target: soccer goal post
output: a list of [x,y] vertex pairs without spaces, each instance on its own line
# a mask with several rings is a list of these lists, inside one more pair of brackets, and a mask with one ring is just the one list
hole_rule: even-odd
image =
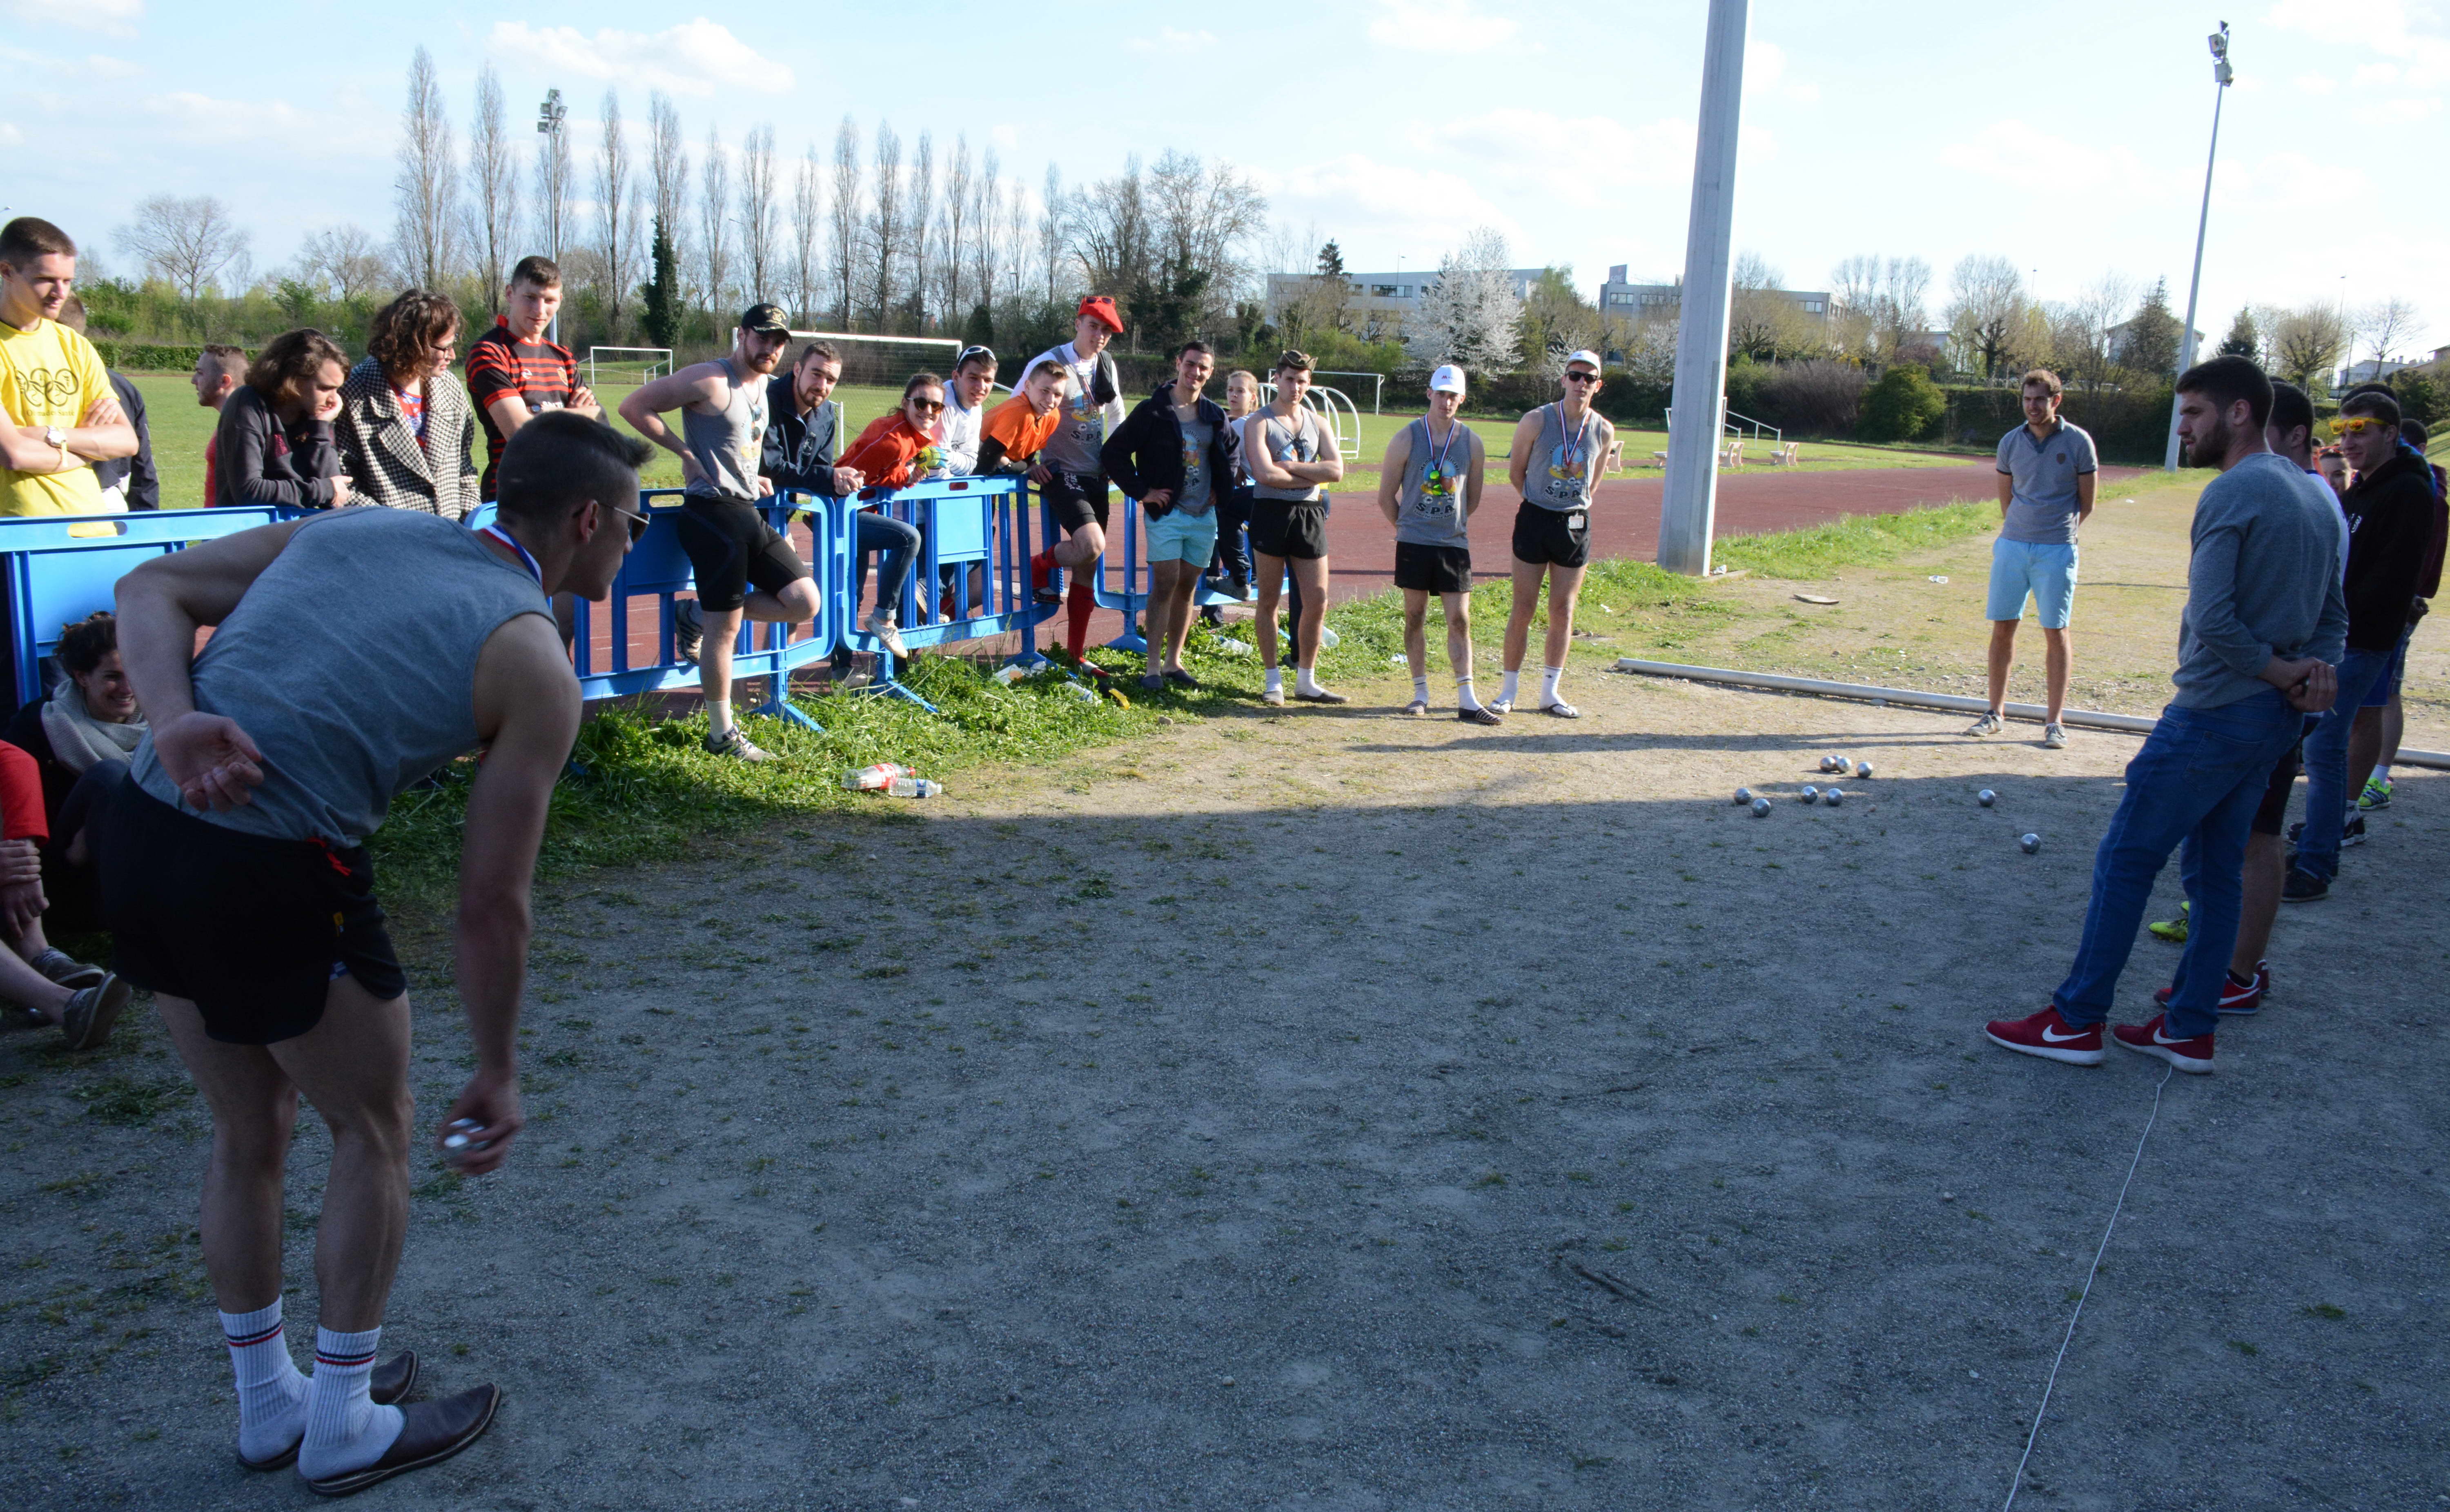
[[587,357],[588,385],[591,389],[599,387],[599,360],[618,380],[633,378],[638,385],[673,371],[673,350],[666,348],[591,346]]
[[[954,339],[870,335],[796,330],[790,333],[795,342],[822,341],[832,346],[843,359],[843,381],[849,384],[899,387],[917,372],[931,371],[949,380],[953,362],[965,343]],[[795,349],[785,360],[795,359],[799,351]]]

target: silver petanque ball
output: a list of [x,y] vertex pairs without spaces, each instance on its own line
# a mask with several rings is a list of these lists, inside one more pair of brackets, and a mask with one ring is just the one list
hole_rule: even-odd
[[1845,796],[1841,789],[1834,785],[1825,790],[1822,796],[1825,805],[1834,807],[1840,805]]
[[1733,801],[1737,806],[1748,805],[1753,800],[1753,792],[1747,787],[1740,787],[1736,790]]
[[1873,776],[1874,768],[1872,764],[1866,760],[1857,763],[1855,774],[1858,780],[1868,780]]
[[1824,773],[1834,770],[1838,758],[1828,754],[1824,754],[1818,759],[1818,769]]
[[2026,854],[2035,854],[2041,846],[2041,838],[2036,833],[2027,833],[2018,839],[2019,847]]
[[1752,812],[1756,818],[1767,817],[1772,812],[1772,805],[1768,798],[1757,798],[1752,801],[1750,807]]
[[1993,790],[1984,789],[1977,793],[1976,797],[1978,805],[1988,808],[1995,804],[1997,796]]
[[1818,797],[1818,789],[1815,785],[1807,785],[1802,787],[1799,796],[1801,802],[1808,805],[1816,802]]

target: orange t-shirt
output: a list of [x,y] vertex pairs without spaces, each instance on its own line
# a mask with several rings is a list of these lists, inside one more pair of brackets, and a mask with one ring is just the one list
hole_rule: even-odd
[[1060,401],[1041,417],[1033,410],[1025,397],[1017,394],[996,406],[985,417],[982,427],[982,440],[991,437],[1001,443],[1007,460],[1029,461],[1062,424],[1063,407]]
[[837,465],[862,473],[867,489],[898,489],[911,481],[911,462],[925,449],[939,445],[936,438],[913,429],[899,408],[876,419],[865,429]]

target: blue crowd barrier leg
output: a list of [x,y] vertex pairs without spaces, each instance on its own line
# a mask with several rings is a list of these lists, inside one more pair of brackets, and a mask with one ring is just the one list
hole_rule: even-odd
[[859,694],[876,696],[896,696],[913,703],[931,713],[941,715],[942,711],[928,700],[898,679],[899,663],[888,652],[881,649],[875,652],[875,669],[868,685],[856,690]]

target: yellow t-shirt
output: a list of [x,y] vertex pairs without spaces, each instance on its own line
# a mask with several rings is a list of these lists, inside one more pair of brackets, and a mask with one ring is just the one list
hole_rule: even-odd
[[[40,320],[29,332],[0,322],[0,414],[13,426],[56,427],[64,431],[78,427],[94,400],[114,397],[100,355],[86,338],[53,320]],[[94,514],[104,509],[100,489],[91,466],[77,466],[61,473],[25,473],[0,468],[0,516]]]

